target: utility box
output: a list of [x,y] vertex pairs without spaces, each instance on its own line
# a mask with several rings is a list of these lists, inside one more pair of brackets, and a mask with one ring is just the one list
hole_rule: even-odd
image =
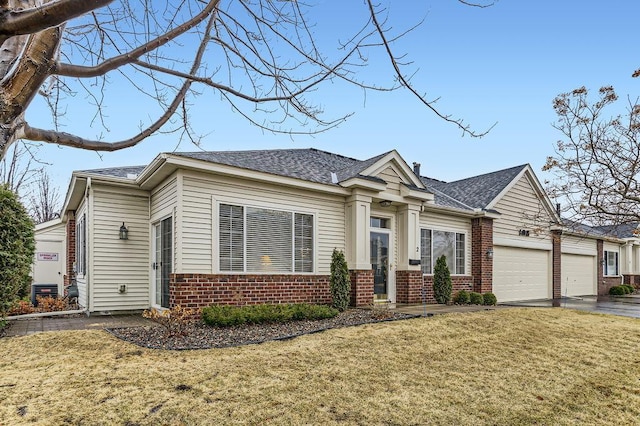
[[33,306],[37,306],[37,296],[43,297],[47,297],[49,296],[55,298],[58,296],[58,284],[32,284],[31,295],[31,302]]

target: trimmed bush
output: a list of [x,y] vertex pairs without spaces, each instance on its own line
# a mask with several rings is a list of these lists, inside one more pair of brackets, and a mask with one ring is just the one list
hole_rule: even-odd
[[484,298],[482,294],[480,293],[474,292],[469,293],[470,299],[470,304],[477,305],[483,305],[484,303]]
[[13,192],[8,189],[6,185],[0,185],[0,317],[4,316],[15,300],[29,294],[31,281],[30,272],[35,251],[34,224],[27,211]]
[[470,293],[464,290],[459,290],[454,294],[453,299],[453,303],[459,305],[465,305],[470,303]]
[[446,262],[446,256],[442,255],[436,261],[434,269],[433,285],[434,297],[439,304],[446,304],[451,300],[452,288],[452,283],[449,269]]
[[630,294],[636,293],[635,292],[635,287],[631,286],[633,285],[624,284],[623,286],[627,289],[627,293]]
[[491,292],[487,292],[483,294],[483,304],[489,306],[493,306],[497,304],[497,300],[496,296],[492,293]]
[[332,254],[330,282],[330,288],[332,296],[332,307],[341,312],[345,310],[349,306],[351,294],[351,283],[347,264],[343,252],[336,249],[334,249]]
[[264,305],[229,306],[223,305],[212,305],[202,309],[202,317],[204,322],[210,326],[225,327],[247,324],[278,323],[297,320],[317,320],[335,317],[339,311],[329,306],[322,305],[302,304],[290,304],[268,305]]
[[614,286],[610,288],[609,293],[611,295],[623,295],[627,294],[627,288],[626,290],[623,286],[617,285],[619,286]]

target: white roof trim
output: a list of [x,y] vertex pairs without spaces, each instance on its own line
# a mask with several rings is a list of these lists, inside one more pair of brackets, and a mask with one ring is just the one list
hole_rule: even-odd
[[370,166],[363,170],[360,174],[370,176],[376,175],[388,167],[390,163],[397,165],[402,173],[403,177],[408,181],[405,183],[410,183],[424,190],[425,186],[419,178],[413,171],[413,170],[405,161],[395,149],[394,149]]

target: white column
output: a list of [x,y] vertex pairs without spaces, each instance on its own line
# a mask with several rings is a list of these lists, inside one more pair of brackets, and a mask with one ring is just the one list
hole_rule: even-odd
[[631,274],[633,270],[633,243],[631,242],[627,242],[625,246],[626,254],[625,270],[621,272],[623,272],[623,274]]
[[398,261],[397,270],[420,270],[420,265],[410,265],[410,260],[418,260],[421,258],[420,247],[420,234],[419,223],[420,205],[412,204],[408,204],[398,209]]
[[371,269],[370,250],[370,212],[372,197],[356,193],[347,198],[345,209],[346,244],[345,251],[345,256],[349,269],[362,270],[366,270]]

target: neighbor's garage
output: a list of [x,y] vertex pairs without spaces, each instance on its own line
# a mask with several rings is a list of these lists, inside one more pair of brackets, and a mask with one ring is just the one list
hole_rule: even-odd
[[561,296],[566,297],[592,295],[596,295],[596,257],[585,255],[563,253],[561,260]]
[[545,250],[499,246],[494,246],[493,276],[493,291],[499,302],[526,300],[547,299],[552,297],[551,290],[551,275],[550,271],[551,257],[551,251]]

